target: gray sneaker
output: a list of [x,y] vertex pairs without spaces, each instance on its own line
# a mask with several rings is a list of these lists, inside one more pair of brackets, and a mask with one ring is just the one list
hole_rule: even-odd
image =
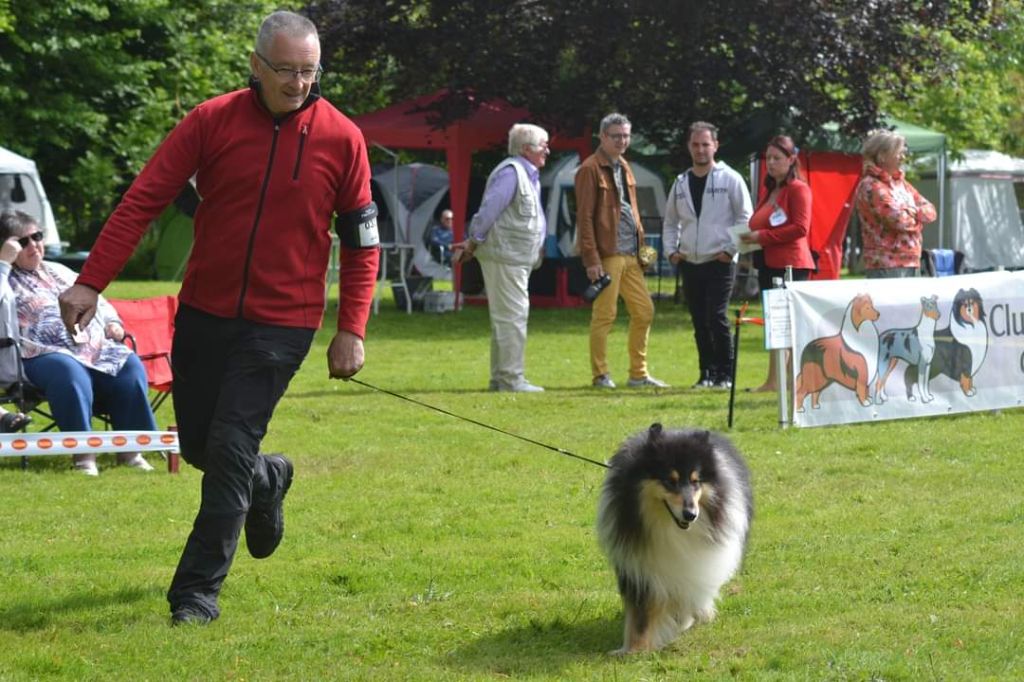
[[594,378],[592,382],[592,386],[598,388],[611,389],[615,389],[616,385],[612,379],[605,373]]
[[518,392],[531,393],[544,392],[544,388],[532,384],[524,379],[512,385],[504,386],[500,386],[498,390],[505,392]]
[[638,379],[629,379],[627,385],[634,388],[641,387],[669,388],[668,384],[649,375]]

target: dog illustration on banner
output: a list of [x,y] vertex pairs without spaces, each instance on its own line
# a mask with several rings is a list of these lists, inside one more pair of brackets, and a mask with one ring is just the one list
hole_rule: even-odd
[[800,371],[796,380],[796,410],[803,413],[805,399],[810,394],[812,409],[819,409],[820,393],[831,384],[836,383],[854,392],[862,406],[871,406],[870,389],[878,368],[879,336],[875,323],[880,316],[869,294],[863,293],[854,297],[847,307],[838,333],[832,336],[822,337],[809,342],[803,349],[800,360]]
[[958,384],[965,396],[971,397],[976,394],[974,379],[986,358],[988,347],[988,335],[982,298],[976,289],[959,289],[954,298],[948,325],[934,332],[935,346],[934,356],[928,370],[912,365],[907,368],[904,376],[907,398],[912,399],[913,385],[921,383],[923,374],[925,385],[939,375],[947,376]]
[[[938,297],[934,295],[930,297],[921,297],[921,311],[919,319],[913,327],[889,329],[882,333],[879,340],[878,371],[878,378],[875,385],[875,402],[880,405],[888,399],[885,389],[887,379],[900,360],[916,368],[918,392],[923,403],[931,402],[934,398],[929,389],[929,371],[935,352],[935,329],[939,318]],[[907,384],[907,400],[914,401],[912,384]]]

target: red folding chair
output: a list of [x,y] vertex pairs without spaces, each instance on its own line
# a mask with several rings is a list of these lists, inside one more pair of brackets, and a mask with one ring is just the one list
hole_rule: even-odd
[[154,412],[159,408],[171,393],[173,381],[171,358],[171,347],[174,329],[174,319],[178,306],[177,298],[172,296],[159,296],[145,299],[109,299],[122,321],[127,334],[126,342],[133,348],[145,367],[149,386],[154,393],[151,403]]

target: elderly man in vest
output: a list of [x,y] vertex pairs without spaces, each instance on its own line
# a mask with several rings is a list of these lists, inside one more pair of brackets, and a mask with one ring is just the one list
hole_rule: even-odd
[[529,309],[528,281],[532,269],[538,264],[546,232],[546,223],[540,199],[539,174],[549,153],[547,132],[536,125],[516,124],[509,131],[508,158],[498,164],[489,176],[480,208],[469,226],[467,240],[455,246],[452,257],[453,263],[463,263],[475,256],[479,260],[485,283],[492,332],[491,345],[490,391],[541,392],[544,388],[531,384],[525,377],[525,350]]

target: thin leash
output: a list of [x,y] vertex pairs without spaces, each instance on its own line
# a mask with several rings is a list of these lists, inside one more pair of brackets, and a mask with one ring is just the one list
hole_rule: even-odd
[[378,387],[356,378],[351,378],[347,380],[378,392],[389,395],[466,422],[554,451],[560,454],[593,464],[603,468],[609,468],[608,464],[583,456],[579,455],[567,450],[503,430],[499,428],[452,412],[398,393]]

